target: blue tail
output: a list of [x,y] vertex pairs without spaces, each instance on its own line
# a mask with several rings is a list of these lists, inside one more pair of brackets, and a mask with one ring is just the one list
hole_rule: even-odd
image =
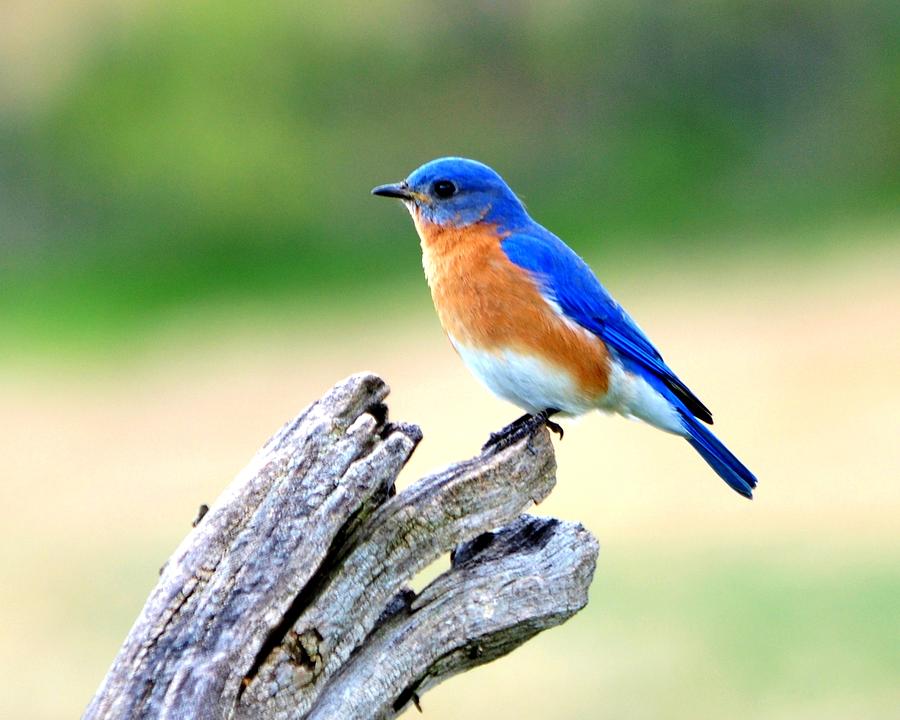
[[703,458],[730,487],[743,496],[752,499],[752,491],[757,485],[756,477],[714,436],[712,432],[688,411],[679,409],[685,428],[688,434],[686,439]]

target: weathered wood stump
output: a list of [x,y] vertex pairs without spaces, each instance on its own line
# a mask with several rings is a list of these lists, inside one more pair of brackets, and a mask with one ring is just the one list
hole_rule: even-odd
[[[199,521],[161,571],[162,575],[87,711],[84,718],[264,718],[353,719],[394,717],[429,687],[454,674],[502,656],[542,630],[563,622],[585,605],[598,551],[596,540],[580,525],[520,514],[528,504],[542,500],[554,486],[555,458],[546,429],[500,452],[484,454],[421,479],[396,495],[393,482],[422,437],[417,426],[387,422],[385,382],[372,374],[359,374],[344,380],[278,432]],[[451,549],[451,567],[417,595],[405,585],[421,569]]]

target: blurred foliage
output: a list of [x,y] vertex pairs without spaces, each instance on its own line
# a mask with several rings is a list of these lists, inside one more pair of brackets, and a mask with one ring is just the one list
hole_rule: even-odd
[[67,80],[36,108],[0,107],[0,254],[0,308],[6,337],[44,334],[57,339],[126,328],[190,304],[242,297],[264,302],[320,295],[335,303],[349,294],[419,280],[416,241],[405,217],[367,196],[372,185],[401,178],[421,162],[446,153],[477,157],[500,170],[543,222],[583,250],[606,259],[635,256],[628,249],[670,253],[672,241],[701,244],[703,252],[728,253],[710,238],[726,230],[730,237],[761,237],[769,232],[894,213],[900,190],[900,67],[896,50],[899,7],[888,0],[864,2],[606,2],[523,3],[507,1],[468,4],[371,2],[166,2],[150,4],[133,23],[97,23],[89,50]]

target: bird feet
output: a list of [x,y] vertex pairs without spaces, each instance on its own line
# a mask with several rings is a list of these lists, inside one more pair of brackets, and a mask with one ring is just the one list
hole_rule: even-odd
[[482,452],[494,451],[498,452],[533,434],[540,427],[545,426],[562,439],[564,435],[564,429],[557,423],[549,418],[560,411],[555,408],[549,408],[535,414],[525,414],[495,433],[491,433],[489,440],[482,446]]

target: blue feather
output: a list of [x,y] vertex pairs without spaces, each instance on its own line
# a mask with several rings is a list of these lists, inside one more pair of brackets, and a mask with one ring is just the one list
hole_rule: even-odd
[[502,241],[502,249],[512,262],[529,271],[538,279],[544,292],[558,304],[565,315],[600,337],[628,365],[636,365],[641,375],[649,373],[660,379],[690,411],[693,415],[708,423],[712,423],[712,414],[667,365],[658,351],[630,316],[611,296],[584,261],[561,240],[541,226],[532,221],[527,228],[511,234]]
[[687,440],[691,445],[728,485],[741,495],[752,499],[752,489],[756,487],[757,481],[753,473],[725,447],[711,431],[688,412],[681,411],[683,422],[688,434]]
[[525,232],[514,233],[503,239],[501,245],[508,258],[514,263],[532,273],[539,282],[544,293],[557,303],[565,315],[602,338],[618,351],[645,366],[661,377],[674,375],[663,361],[660,354],[634,322],[601,284],[587,264],[555,235],[535,224]]
[[536,223],[529,222],[528,226],[510,234],[502,240],[501,246],[510,261],[530,272],[539,283],[544,294],[556,303],[566,316],[600,337],[629,371],[642,377],[671,403],[681,417],[686,439],[727,484],[740,494],[749,498],[757,482],[755,477],[700,421],[712,423],[711,413],[666,364],[658,351],[629,315],[611,296],[584,261],[557,237]]

